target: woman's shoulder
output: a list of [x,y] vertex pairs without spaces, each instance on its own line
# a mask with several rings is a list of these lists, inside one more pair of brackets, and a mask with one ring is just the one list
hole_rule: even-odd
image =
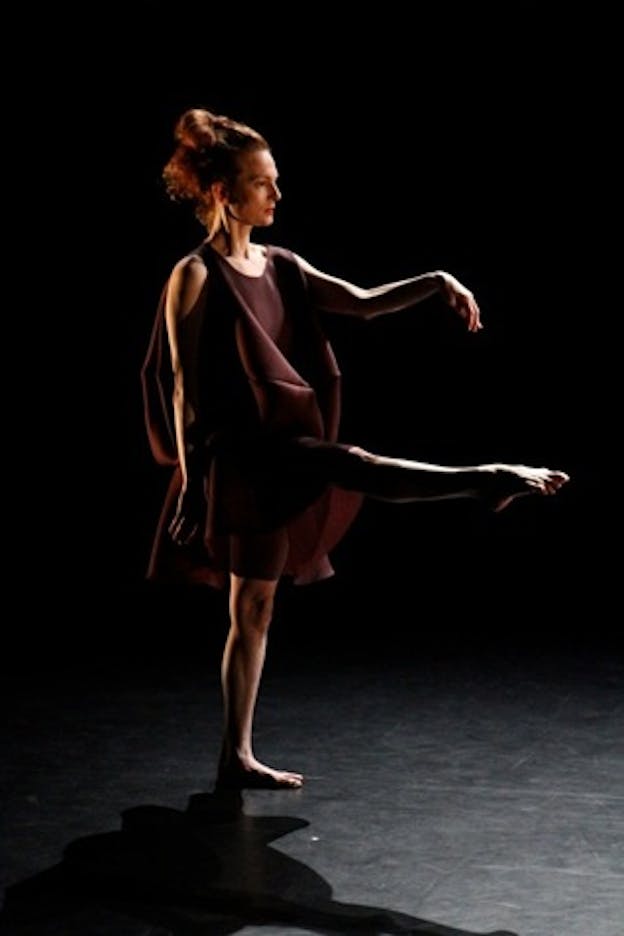
[[294,272],[301,274],[304,270],[304,262],[300,256],[292,249],[281,245],[271,244],[267,246],[267,256],[273,260],[277,259],[278,263],[283,267],[292,268]]
[[274,244],[268,244],[264,245],[253,245],[263,251],[263,256],[269,257],[270,256],[282,256],[290,259],[294,259],[294,255],[293,251],[286,247]]
[[178,260],[172,268],[167,285],[167,304],[169,313],[177,317],[184,317],[192,310],[208,280],[208,267],[201,256],[191,252]]
[[171,270],[171,275],[184,275],[190,272],[204,270],[208,269],[205,257],[200,247],[194,249],[178,259],[174,264]]
[[192,251],[177,260],[171,270],[169,277],[169,287],[178,288],[188,285],[196,284],[205,282],[208,276],[208,266],[203,256],[199,252]]

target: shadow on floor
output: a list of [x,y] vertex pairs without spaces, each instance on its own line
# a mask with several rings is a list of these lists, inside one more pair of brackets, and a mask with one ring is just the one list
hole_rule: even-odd
[[[61,936],[139,936],[148,923],[150,936],[223,936],[235,933],[250,925],[290,925],[321,934],[350,933],[413,933],[422,936],[474,936],[478,935],[383,908],[334,901],[330,883],[307,865],[269,846],[275,840],[310,823],[297,817],[246,815],[239,791],[193,794],[185,812],[156,805],[137,806],[122,812],[122,830],[80,838],[66,847],[61,864],[7,889],[0,928],[8,936]],[[516,936],[499,930],[490,936]]]

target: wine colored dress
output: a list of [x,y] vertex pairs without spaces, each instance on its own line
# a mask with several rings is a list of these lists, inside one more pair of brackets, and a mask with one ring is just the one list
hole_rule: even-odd
[[230,571],[249,578],[276,579],[289,574],[297,585],[325,579],[334,573],[328,553],[340,541],[358,514],[364,495],[332,483],[350,446],[338,442],[341,376],[334,355],[309,298],[305,277],[290,250],[269,245],[263,275],[250,276],[238,271],[205,241],[192,253],[202,258],[208,269],[206,284],[196,306],[182,321],[180,339],[193,347],[196,367],[190,378],[198,411],[194,443],[200,446],[203,499],[199,534],[188,547],[175,544],[168,531],[181,487],[173,419],[173,379],[164,312],[167,284],[163,290],[141,375],[146,426],[152,454],[160,464],[170,466],[171,477],[153,542],[147,576],[152,581],[208,584],[220,588],[226,585]]

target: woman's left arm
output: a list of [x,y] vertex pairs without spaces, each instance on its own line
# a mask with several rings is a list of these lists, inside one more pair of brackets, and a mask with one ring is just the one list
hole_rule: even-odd
[[295,258],[305,276],[313,304],[319,309],[326,312],[350,315],[367,319],[408,308],[437,293],[455,310],[466,323],[469,331],[476,332],[482,328],[479,307],[472,293],[450,274],[443,271],[436,271],[403,280],[366,289],[329,275],[316,269],[295,253]]

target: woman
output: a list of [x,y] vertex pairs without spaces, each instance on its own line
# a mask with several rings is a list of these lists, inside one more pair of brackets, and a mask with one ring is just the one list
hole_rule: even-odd
[[207,232],[204,241],[175,265],[164,289],[142,374],[147,429],[154,456],[174,468],[151,555],[148,578],[161,581],[201,582],[230,589],[230,628],[221,665],[225,723],[217,783],[237,787],[300,787],[302,775],[270,767],[255,759],[252,746],[253,718],[276,589],[282,576],[291,575],[298,584],[319,580],[334,573],[327,555],[348,529],[366,496],[395,502],[476,496],[498,511],[517,497],[530,493],[553,494],[569,479],[564,472],[505,464],[451,467],[382,456],[337,441],[340,403],[340,371],[320,326],[317,313],[336,313],[368,318],[408,308],[439,292],[473,332],[481,330],[480,310],[471,292],[448,273],[437,271],[366,290],[321,272],[288,249],[251,242],[252,228],[271,226],[281,196],[275,162],[267,141],[249,126],[202,109],[192,109],[181,115],[175,129],[176,147],[163,173],[170,196],[190,201]]

